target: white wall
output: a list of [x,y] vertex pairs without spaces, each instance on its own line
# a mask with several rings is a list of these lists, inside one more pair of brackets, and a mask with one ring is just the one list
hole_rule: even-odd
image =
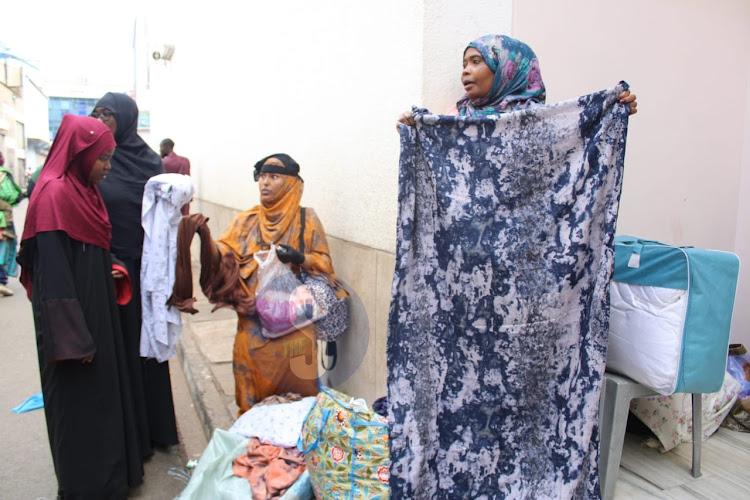
[[370,401],[384,394],[387,374],[385,360],[386,328],[394,263],[399,144],[395,124],[399,114],[413,105],[422,105],[440,113],[463,94],[460,82],[462,53],[467,43],[482,34],[508,31],[511,25],[512,1],[389,0],[370,4],[337,0],[326,2],[289,1],[279,5],[261,4],[229,10],[213,4],[215,11],[171,13],[174,21],[152,13],[147,22],[152,49],[167,43],[176,45],[172,62],[151,62],[149,87],[137,99],[151,109],[151,143],[154,148],[164,136],[174,139],[176,152],[190,157],[197,188],[197,200],[191,207],[210,215],[212,231],[222,231],[235,210],[245,209],[260,202],[250,167],[261,157],[274,152],[289,152],[300,162],[305,183],[304,205],[315,207],[327,230],[336,274],[354,289],[366,312],[351,319],[360,335],[340,341],[336,381],[360,353],[363,329],[369,327],[366,354],[353,375],[339,389]]
[[[48,98],[42,91],[37,82],[37,75],[30,71],[24,75],[23,99],[24,103],[24,120],[26,140],[25,173],[30,173],[45,163],[47,149],[42,148],[40,140],[49,146],[49,111]],[[28,178],[18,179],[24,186],[28,183]]]
[[24,76],[23,96],[24,104],[25,132],[27,139],[39,139],[49,142],[49,113],[48,98],[42,91],[37,81],[28,74]]
[[426,3],[424,15],[424,99],[421,105],[435,113],[441,113],[456,102],[464,93],[460,80],[462,67],[463,52],[469,42],[486,34],[507,34],[511,32],[513,0],[478,0],[466,1],[444,0],[433,0]]
[[170,137],[176,142],[175,151],[191,158],[199,197],[239,210],[258,204],[257,186],[252,179],[252,165],[262,157],[275,152],[288,152],[300,163],[305,185],[304,205],[315,207],[329,234],[378,249],[394,249],[397,189],[398,137],[395,128],[396,117],[404,109],[421,100],[422,63],[421,52],[421,2],[397,0],[364,4],[340,0],[328,2],[290,1],[191,13],[180,13],[181,23],[162,24],[164,20],[151,19],[149,31],[154,39],[161,37],[176,47],[172,62],[151,64],[152,139]]
[[[621,79],[627,80],[638,97],[639,113],[630,120],[624,182],[617,233],[632,234],[662,241],[738,252],[742,261],[750,262],[750,246],[745,228],[748,222],[748,104],[750,28],[750,3],[745,0],[634,0],[626,4],[593,0],[527,0],[514,2],[513,34],[531,45],[540,59],[543,77],[548,89],[549,102],[566,99],[614,85]],[[741,275],[732,340],[750,344],[750,319],[745,309],[750,293],[750,271]]]
[[[750,300],[750,154],[750,83],[746,86],[744,111],[745,115],[744,136],[744,146],[741,163],[741,177],[739,185],[739,206],[736,224],[737,232],[735,252],[745,260],[741,263],[741,276],[734,313],[733,324],[733,335],[734,341],[750,346],[750,309],[747,304]],[[745,58],[745,66],[747,70],[747,81],[750,82],[750,51],[746,51]]]
[[469,41],[486,33],[510,30],[513,0],[426,1],[398,0],[364,3],[344,1],[315,2],[295,1],[237,6],[220,2],[210,11],[172,13],[170,18],[153,14],[147,19],[152,48],[166,43],[175,44],[175,55],[169,63],[151,61],[148,100],[152,118],[151,143],[155,148],[161,138],[170,137],[176,142],[175,151],[191,158],[198,197],[241,210],[258,203],[257,188],[250,175],[253,162],[268,154],[285,151],[300,162],[305,183],[304,204],[315,208],[330,235],[368,247],[394,252],[399,143],[394,123],[398,115],[415,104],[442,111],[462,95],[459,77],[463,50]]

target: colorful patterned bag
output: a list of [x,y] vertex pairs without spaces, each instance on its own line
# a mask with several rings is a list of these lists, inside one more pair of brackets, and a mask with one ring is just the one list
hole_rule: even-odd
[[305,420],[297,446],[304,455],[310,478],[317,499],[390,499],[388,431],[387,419],[370,410],[362,400],[356,400],[344,394],[323,386],[315,404]]

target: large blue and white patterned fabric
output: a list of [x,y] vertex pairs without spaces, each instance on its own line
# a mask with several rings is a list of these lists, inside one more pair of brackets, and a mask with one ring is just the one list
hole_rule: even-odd
[[471,498],[599,498],[598,461],[598,404],[606,354],[610,281],[613,270],[613,242],[620,195],[629,108],[616,102],[626,83],[613,88],[573,100],[490,117],[437,116],[415,108],[416,127],[402,126],[396,263],[388,328],[387,352],[392,496],[396,499]]

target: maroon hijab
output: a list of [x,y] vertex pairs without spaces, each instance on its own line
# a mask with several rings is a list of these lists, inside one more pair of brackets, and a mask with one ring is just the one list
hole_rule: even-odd
[[[62,230],[73,239],[108,249],[110,248],[111,228],[104,203],[97,187],[89,181],[89,174],[100,155],[117,145],[109,128],[97,119],[67,114],[63,117],[62,122],[35,187],[27,212],[22,239],[22,252],[24,242],[40,232]],[[31,283],[31,274],[22,272],[21,281],[30,291]]]

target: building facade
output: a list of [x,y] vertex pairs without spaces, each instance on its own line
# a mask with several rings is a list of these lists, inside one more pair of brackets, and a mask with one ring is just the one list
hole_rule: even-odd
[[5,160],[5,168],[10,170],[16,182],[22,186],[25,178],[26,160],[26,140],[23,98],[23,71],[20,65],[9,59],[0,59],[0,149],[3,153]]

